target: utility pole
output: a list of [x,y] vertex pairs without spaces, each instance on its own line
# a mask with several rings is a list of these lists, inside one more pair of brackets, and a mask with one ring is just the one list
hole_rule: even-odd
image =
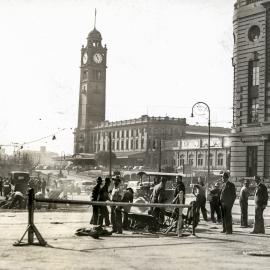
[[111,132],[109,132],[109,176],[111,179],[112,175],[112,151],[111,136]]

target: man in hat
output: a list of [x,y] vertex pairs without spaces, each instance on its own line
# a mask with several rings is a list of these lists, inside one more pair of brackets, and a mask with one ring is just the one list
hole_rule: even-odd
[[222,181],[223,183],[220,196],[221,208],[223,223],[223,228],[222,233],[231,234],[232,234],[232,209],[234,202],[236,198],[236,190],[235,185],[231,182],[229,180],[229,174],[225,171],[222,176]]
[[[128,213],[130,212],[131,207],[129,206],[120,206],[116,208],[116,214],[117,216],[116,221],[118,229],[118,233],[120,233],[122,232],[122,228],[126,231],[129,227]],[[132,203],[133,201],[133,193],[134,193],[132,188],[127,188],[124,192],[123,197],[121,201],[123,202]],[[122,220],[122,209],[124,210],[123,213],[123,223]]]
[[[167,181],[165,177],[163,177],[162,176],[161,181],[159,184],[155,185],[151,196],[151,203],[165,203],[166,199],[165,194],[166,181]],[[160,209],[159,207],[154,207],[152,211],[153,216],[160,222],[162,223],[164,219],[164,209]]]
[[[111,206],[111,218],[112,228],[112,232],[115,233],[121,234],[122,233],[122,229],[121,227],[122,221],[121,219],[121,223],[120,222],[120,218],[122,219],[122,218],[121,212],[117,211],[116,210],[117,207],[115,206]],[[118,175],[113,179],[114,183],[114,186],[111,193],[111,201],[116,202],[121,202],[123,195],[122,189],[120,186],[121,179]]]
[[205,189],[203,180],[200,177],[198,180],[198,184],[195,184],[193,187],[193,194],[195,195],[196,199],[196,204],[201,211],[203,216],[203,218],[206,222],[208,220],[207,218],[206,201]]
[[[217,183],[215,183],[214,188],[210,191],[209,198],[211,213],[211,219],[213,223],[216,223],[216,221],[221,222],[221,217],[220,200],[220,193],[219,184]],[[215,216],[215,212],[217,216],[217,221],[215,217]]]
[[[91,201],[97,201],[99,196],[101,186],[102,182],[102,178],[100,177],[98,177],[96,181],[96,185],[94,187],[92,191],[92,197]],[[90,224],[97,225],[98,223],[99,207],[98,205],[93,205],[93,214],[91,219]]]
[[182,181],[182,176],[177,176],[176,179],[176,185],[174,193],[174,200],[178,195],[178,193],[179,195],[181,191],[183,194],[183,198],[182,202],[178,202],[181,203],[185,204],[185,186],[183,182]]
[[[109,200],[109,188],[111,181],[111,179],[107,177],[106,176],[104,186],[100,189],[98,201],[102,201],[104,202]],[[105,225],[108,226],[110,225],[109,214],[109,212],[107,206],[103,205],[105,206],[100,206],[99,209],[98,224],[102,226],[103,225],[103,221],[105,218]]]
[[250,194],[249,191],[249,181],[245,179],[242,187],[240,191],[239,202],[241,210],[241,227],[245,227],[244,228],[248,227],[248,199]]
[[265,232],[263,214],[263,212],[266,207],[268,203],[268,193],[267,188],[262,182],[260,177],[256,176],[255,175],[254,179],[257,185],[255,191],[254,199],[255,203],[255,221],[253,231],[250,233],[260,234],[258,233],[264,234]]

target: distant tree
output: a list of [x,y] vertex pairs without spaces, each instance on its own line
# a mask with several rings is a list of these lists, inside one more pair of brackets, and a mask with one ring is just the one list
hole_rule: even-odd
[[[98,165],[102,165],[103,166],[108,167],[110,162],[110,153],[107,151],[101,151],[95,154],[95,159]],[[116,159],[116,157],[115,153],[112,152],[111,155],[111,159],[112,163],[114,163]]]

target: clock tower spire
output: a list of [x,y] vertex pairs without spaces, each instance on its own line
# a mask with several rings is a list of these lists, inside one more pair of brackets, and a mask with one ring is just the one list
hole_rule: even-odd
[[94,29],[96,29],[96,16],[97,12],[95,7],[95,14],[94,25]]
[[107,50],[106,45],[103,47],[101,33],[96,28],[96,8],[95,10],[94,29],[89,34],[87,38],[87,43],[86,47],[82,46],[81,53],[80,79],[79,98],[78,123],[75,135],[75,153],[92,153],[93,151],[91,144],[91,131],[94,126],[105,120],[106,92],[106,70]]

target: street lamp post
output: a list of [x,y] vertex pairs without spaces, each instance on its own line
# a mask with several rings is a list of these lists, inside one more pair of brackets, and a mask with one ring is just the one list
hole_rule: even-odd
[[62,150],[60,160],[60,164],[59,177],[62,177],[63,175],[62,171],[62,167],[63,157],[65,160],[65,152],[63,151]]
[[206,181],[206,197],[207,199],[208,191],[208,185],[210,177],[210,135],[211,137],[210,128],[210,107],[204,102],[197,102],[192,106],[192,110],[191,117],[193,117],[194,116],[193,111],[194,107],[197,105],[203,105],[207,108],[208,112],[208,175]]

